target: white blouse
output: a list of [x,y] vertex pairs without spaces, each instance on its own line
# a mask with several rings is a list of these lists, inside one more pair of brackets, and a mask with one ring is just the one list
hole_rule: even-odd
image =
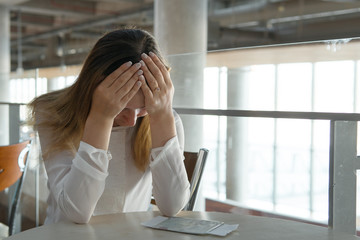
[[[178,114],[174,112],[177,135],[168,141],[163,147],[152,149],[149,167],[144,172],[137,170],[132,157],[131,141],[136,127],[114,127],[111,134],[108,152],[100,149],[95,148],[85,142],[81,142],[78,151],[75,156],[68,151],[61,152],[44,159],[45,166],[48,177],[48,187],[50,191],[48,201],[47,215],[45,224],[61,221],[71,221],[79,223],[85,223],[89,221],[92,215],[137,211],[147,211],[153,194],[159,209],[164,215],[171,216],[176,215],[187,203],[190,193],[186,171],[183,163],[184,135],[183,125]],[[50,136],[48,132],[39,128],[40,143],[43,150],[47,147]]]

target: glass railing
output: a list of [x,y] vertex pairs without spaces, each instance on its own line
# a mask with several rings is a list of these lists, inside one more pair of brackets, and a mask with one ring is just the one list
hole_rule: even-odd
[[[253,209],[315,223],[334,227],[342,230],[355,222],[356,205],[355,198],[356,190],[355,186],[356,178],[353,173],[357,168],[355,163],[357,158],[356,143],[357,123],[360,119],[360,114],[348,113],[343,114],[319,112],[248,111],[236,110],[217,110],[176,108],[181,116],[186,116],[191,123],[191,118],[199,122],[202,118],[203,126],[203,133],[202,146],[210,149],[209,157],[205,170],[202,189],[203,197],[226,202],[230,200],[243,208]],[[350,167],[339,176],[335,177],[345,165]],[[349,214],[335,216],[334,211],[347,212]],[[346,134],[342,139],[338,139],[336,131]],[[346,151],[346,156],[341,153],[350,146],[353,151]],[[337,195],[337,190],[348,191]],[[348,175],[354,177],[350,179],[342,177]],[[350,201],[354,204],[342,204]],[[334,152],[340,153],[335,157]]]
[[[357,54],[360,49],[360,43],[357,38],[346,41],[329,41],[227,50],[207,53],[207,65],[203,73],[203,83],[198,83],[198,77],[202,73],[193,72],[193,77],[188,72],[185,79],[176,74],[172,75],[175,87],[175,95],[187,96],[186,101],[181,98],[174,100],[174,107],[180,113],[184,123],[186,137],[184,149],[194,151],[203,146],[210,150],[202,187],[203,198],[210,198],[225,202],[230,201],[240,206],[292,217],[320,224],[328,224],[336,229],[347,231],[352,227],[354,232],[356,217],[349,213],[356,213],[356,205],[337,202],[335,182],[338,187],[344,178],[334,179],[333,172],[345,165],[352,165],[352,172],[357,172],[353,160],[347,160],[340,166],[334,156],[335,127],[338,123],[350,124],[349,128],[360,119],[359,110],[359,70],[360,58]],[[188,59],[188,55],[171,56],[172,71],[186,72],[189,64],[181,64],[180,58]],[[342,141],[338,148],[356,145],[356,140]],[[352,195],[356,193],[355,187],[347,198],[354,199]],[[356,178],[348,181],[349,186],[356,182]],[[204,208],[204,202],[200,202],[197,207]],[[198,107],[202,101],[202,107]]]

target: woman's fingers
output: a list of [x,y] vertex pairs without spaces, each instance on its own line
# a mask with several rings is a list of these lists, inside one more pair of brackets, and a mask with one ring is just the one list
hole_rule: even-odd
[[135,83],[135,82],[139,80],[139,76],[143,74],[142,70],[139,70],[133,74],[129,79],[126,77],[120,77],[111,87],[115,93],[116,94],[120,94],[123,92],[124,94],[130,90],[131,88]]
[[142,91],[144,95],[145,99],[149,99],[153,97],[153,94],[151,90],[147,84],[146,85],[146,81],[143,75],[142,74],[139,78],[139,82],[140,80],[142,84],[141,87]]
[[116,81],[118,77],[132,66],[132,62],[130,61],[123,64],[109,75],[103,80],[102,85],[103,83],[105,87],[109,87]]
[[[141,81],[139,81],[139,78],[142,73],[143,72],[140,70],[132,76],[128,81],[123,84],[122,84],[121,88],[120,85],[117,90],[115,84],[112,86],[115,90],[116,88],[115,92],[114,93],[116,97],[121,99],[125,96],[126,96],[129,91],[134,88],[132,87],[137,84],[140,84],[141,87]],[[141,71],[141,73],[139,72]]]
[[129,85],[129,87],[131,87],[129,91],[127,91],[127,95],[126,93],[122,98],[122,100],[124,103],[128,103],[134,96],[139,90],[142,85],[142,82],[137,80],[136,79],[136,83],[133,85]]
[[147,54],[144,53],[141,55],[142,59],[142,69],[144,73],[145,78],[151,89],[153,91],[164,88],[165,87],[165,83],[163,78],[163,74],[154,62]]
[[162,74],[165,84],[169,84],[169,80],[171,84],[171,82],[170,75],[168,70],[164,64],[158,57],[157,55],[152,52],[149,52],[149,55],[157,67],[158,67]]
[[137,63],[133,65],[128,69],[120,74],[113,82],[109,87],[110,88],[114,89],[115,92],[119,91],[129,80],[135,76],[136,77],[137,77],[142,74],[142,70],[139,70],[141,66],[141,64],[139,63]]
[[139,63],[129,66],[131,62],[127,62],[106,77],[100,84],[96,89],[93,96],[93,100],[92,107],[95,111],[99,112],[103,112],[105,116],[115,117],[126,105],[132,98],[141,87],[141,82],[139,81],[139,77],[142,73]]

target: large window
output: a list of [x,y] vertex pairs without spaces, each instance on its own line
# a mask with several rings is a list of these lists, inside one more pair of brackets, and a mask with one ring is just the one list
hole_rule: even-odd
[[[223,200],[234,200],[241,206],[323,223],[327,224],[328,216],[329,142],[330,121],[322,120],[309,120],[204,116],[204,145],[210,148],[210,154],[204,177],[203,196]],[[331,61],[267,64],[244,66],[237,68],[215,67],[206,68],[204,76],[204,107],[211,109],[226,109],[253,110],[321,112],[355,112],[358,108],[358,94],[356,90],[358,83],[358,61]],[[236,184],[228,184],[226,175],[237,175]],[[241,98],[236,107],[227,101],[233,98]],[[233,84],[234,78],[241,83]],[[234,92],[233,87],[239,88]],[[235,133],[241,137],[234,137]]]

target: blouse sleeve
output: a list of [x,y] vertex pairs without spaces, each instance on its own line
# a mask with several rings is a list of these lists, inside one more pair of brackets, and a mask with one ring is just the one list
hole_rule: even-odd
[[153,194],[157,205],[162,214],[169,216],[174,216],[185,206],[188,201],[190,194],[189,186],[190,186],[187,176],[186,170],[183,162],[184,158],[183,154],[184,148],[184,129],[179,115],[174,111],[175,122],[176,126],[177,135],[168,141],[163,147],[157,148],[152,150],[151,155],[153,160],[150,164],[153,180]]
[[[51,196],[55,201],[57,205],[52,207],[58,207],[63,215],[70,221],[78,223],[87,223],[91,218],[97,202],[102,194],[105,186],[105,180],[108,175],[108,163],[111,157],[106,151],[95,148],[84,142],[80,142],[79,149],[75,155],[69,151],[62,151],[54,154],[50,154],[44,161],[48,177],[48,184]],[[40,138],[41,147],[43,151],[46,151],[51,138],[51,133],[43,129],[39,128],[38,130]],[[59,216],[51,216],[50,217],[56,218]]]

